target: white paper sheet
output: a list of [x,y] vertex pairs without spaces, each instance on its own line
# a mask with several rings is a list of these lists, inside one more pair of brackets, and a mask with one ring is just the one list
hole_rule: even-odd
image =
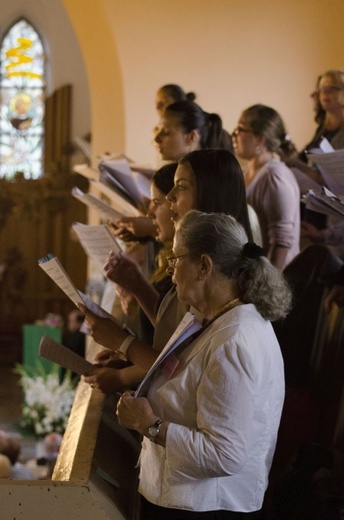
[[98,197],[92,194],[87,194],[75,186],[72,190],[72,195],[77,199],[83,203],[90,208],[96,210],[104,220],[109,221],[114,221],[121,218],[125,215],[113,208],[107,203]]
[[74,223],[72,227],[77,235],[87,255],[89,255],[102,271],[105,262],[111,250],[118,252],[122,251],[122,248],[120,244],[115,238],[107,225],[98,225],[92,226],[79,223]]
[[344,149],[340,149],[329,153],[324,153],[308,154],[308,158],[317,166],[326,183],[331,191],[337,195],[340,195],[344,193]]

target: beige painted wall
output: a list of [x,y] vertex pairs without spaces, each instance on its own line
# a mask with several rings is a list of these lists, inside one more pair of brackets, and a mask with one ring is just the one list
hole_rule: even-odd
[[220,113],[228,130],[232,130],[242,109],[253,103],[260,102],[271,105],[280,112],[294,141],[300,147],[308,140],[314,128],[312,108],[309,96],[318,74],[329,68],[344,68],[344,30],[344,0],[291,0],[284,2],[264,0],[157,0],[63,0],[78,35],[87,66],[90,84],[94,142],[94,155],[106,150],[123,151],[138,161],[154,164],[157,158],[151,142],[151,131],[157,120],[154,109],[154,97],[157,87],[168,82],[180,83],[186,90],[194,90],[198,95],[198,101],[205,110]]
[[118,151],[123,152],[125,148],[124,111],[122,77],[118,59],[115,38],[112,32],[104,5],[102,0],[63,0],[74,26],[83,55],[87,71],[91,96],[90,100],[92,119],[92,142],[94,161],[101,154],[107,151]]
[[344,0],[291,0],[282,3],[269,0],[145,0],[2,0],[0,8],[2,30],[19,16],[27,16],[41,31],[45,40],[49,41],[48,54],[53,66],[50,87],[55,88],[66,82],[74,83],[73,135],[83,134],[92,128],[95,157],[105,151],[123,151],[138,161],[156,165],[157,157],[151,142],[152,129],[158,120],[154,108],[155,91],[161,85],[168,82],[180,83],[186,90],[194,90],[198,95],[198,101],[205,110],[220,113],[228,130],[232,130],[242,109],[257,101],[268,104],[279,110],[284,118],[290,134],[299,147],[306,143],[314,128],[313,115],[309,94],[319,73],[329,68],[344,68]]

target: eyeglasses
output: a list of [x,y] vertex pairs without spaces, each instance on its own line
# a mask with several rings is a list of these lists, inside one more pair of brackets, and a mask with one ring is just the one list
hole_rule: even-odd
[[232,133],[232,136],[236,137],[241,133],[252,133],[252,130],[246,129],[240,126],[239,126],[235,128]]
[[329,93],[329,94],[343,90],[341,87],[332,85],[334,86],[329,86],[319,87],[317,90],[318,93]]
[[186,254],[178,255],[172,255],[167,257],[168,265],[169,268],[175,268],[177,264],[177,260],[181,258],[189,256],[189,255],[187,252]]

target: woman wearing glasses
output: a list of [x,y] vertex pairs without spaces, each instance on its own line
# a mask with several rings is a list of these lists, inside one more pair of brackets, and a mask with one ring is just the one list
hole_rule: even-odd
[[263,246],[272,264],[282,270],[299,252],[300,220],[300,193],[298,185],[293,173],[283,161],[295,156],[296,150],[287,133],[281,116],[272,108],[262,105],[254,105],[243,112],[233,133],[233,143],[236,155],[248,162],[244,171],[245,178],[247,201],[257,213],[262,235]]
[[284,373],[281,352],[270,322],[285,316],[290,307],[291,293],[281,273],[263,256],[263,250],[248,239],[242,226],[228,215],[191,211],[178,223],[174,240],[173,279],[179,299],[200,312],[204,317],[203,328],[167,356],[152,379],[146,397],[134,397],[128,391],[119,401],[117,413],[121,425],[136,430],[144,437],[140,459],[140,478],[139,491],[145,497],[141,519],[172,520],[207,519],[212,520],[259,519],[274,450],[284,397]]
[[311,141],[300,155],[301,159],[307,160],[305,152],[319,147],[322,138],[326,138],[331,144],[334,149],[339,149],[344,148],[344,72],[339,70],[329,70],[322,75],[318,81],[317,90],[318,101],[322,112],[322,117],[319,125]]

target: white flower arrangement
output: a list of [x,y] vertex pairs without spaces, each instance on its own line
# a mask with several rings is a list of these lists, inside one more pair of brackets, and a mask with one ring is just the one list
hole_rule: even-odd
[[19,383],[22,386],[24,394],[24,402],[20,424],[24,431],[33,435],[37,438],[43,438],[47,433],[56,432],[63,434],[66,428],[71,408],[74,400],[75,392],[75,385],[71,377],[70,372],[66,372],[62,382],[60,381],[58,367],[54,367],[50,373],[46,372],[42,364],[37,363],[37,368],[29,367],[17,364],[14,372],[21,376]]

